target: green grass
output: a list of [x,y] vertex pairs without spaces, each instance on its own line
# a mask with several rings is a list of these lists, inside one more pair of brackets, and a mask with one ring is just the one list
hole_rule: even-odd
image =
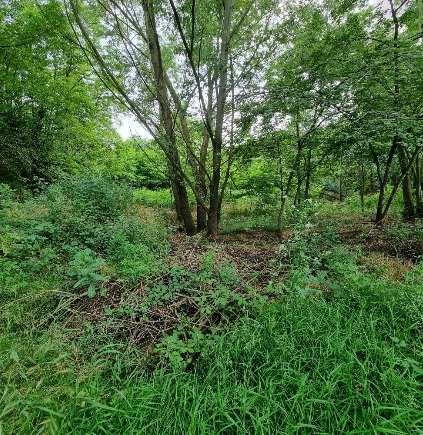
[[349,303],[295,298],[287,298],[283,303],[275,304],[261,311],[256,318],[243,318],[216,343],[205,350],[194,371],[187,373],[165,368],[151,376],[134,371],[127,373],[125,369],[125,354],[112,346],[95,357],[101,362],[108,353],[114,353],[114,362],[105,366],[108,377],[96,376],[90,380],[90,392],[84,387],[86,398],[77,400],[66,412],[59,433],[190,434],[312,433],[317,434],[350,433],[363,434],[417,434],[423,431],[422,338],[403,314],[398,315],[388,306],[360,299],[359,307]]
[[[189,372],[167,365],[153,372],[148,371],[142,363],[142,356],[124,345],[109,340],[87,359],[81,358],[78,341],[72,345],[58,335],[42,336],[30,348],[14,353],[9,352],[9,366],[3,370],[9,375],[3,400],[5,410],[13,409],[7,414],[10,433],[39,433],[40,429],[61,434],[109,433],[136,434],[229,434],[273,433],[290,434],[420,434],[423,430],[423,338],[421,334],[423,323],[423,282],[411,285],[383,281],[350,280],[345,279],[346,294],[341,298],[284,296],[281,300],[255,312],[253,316],[240,319],[217,340],[204,348],[194,368]],[[16,381],[16,365],[22,378]],[[88,330],[85,346],[90,346]],[[13,389],[14,382],[21,385],[19,389]],[[46,383],[36,387],[42,378]]]
[[222,219],[220,225],[222,234],[235,233],[246,233],[256,231],[276,231],[277,227],[278,206],[274,204],[261,204],[258,199],[252,196],[244,196],[240,197],[236,195],[232,196],[228,196],[227,201],[224,205],[222,211]]
[[[160,207],[173,208],[174,204],[174,199],[170,189],[161,189],[151,190],[146,187],[135,190],[134,194],[137,201],[147,206],[156,207]],[[188,193],[188,197],[191,207],[195,206],[196,203],[194,194],[190,190]]]
[[[333,229],[315,233],[301,230],[315,210],[293,210],[299,228],[293,227],[292,237],[280,246],[273,265],[285,278],[267,287],[271,302],[248,306],[247,315],[226,326],[222,334],[203,340],[193,355],[193,363],[181,364],[167,357],[165,339],[152,360],[134,347],[130,336],[111,334],[107,324],[99,325],[66,323],[76,293],[84,294],[85,288],[73,288],[75,279],[67,276],[74,254],[90,252],[80,272],[108,274],[128,285],[150,276],[157,257],[167,252],[164,225],[157,223],[156,212],[132,201],[125,190],[113,187],[121,197],[111,209],[103,194],[110,188],[102,180],[77,182],[72,180],[57,188],[55,197],[44,196],[21,205],[10,199],[7,208],[0,209],[1,235],[0,276],[0,434],[293,434],[423,434],[423,263],[418,264],[400,281],[387,279],[384,274],[364,270],[357,265],[358,251],[341,244]],[[229,231],[248,229],[249,225],[270,225],[271,214],[263,211],[251,216],[243,209],[234,210],[227,221]],[[234,277],[231,268],[220,266],[209,256],[210,292],[227,290]],[[390,230],[385,237],[402,239],[406,230],[408,239],[420,235],[421,227]],[[188,272],[180,272],[174,286],[192,287]],[[97,258],[104,258],[106,266],[97,267]],[[187,316],[185,328],[192,327]],[[221,283],[219,275],[229,275]]]

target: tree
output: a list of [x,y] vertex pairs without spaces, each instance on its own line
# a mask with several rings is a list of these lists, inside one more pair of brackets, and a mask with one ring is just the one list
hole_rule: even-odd
[[[422,150],[421,139],[423,115],[421,102],[423,85],[421,71],[423,67],[420,49],[417,44],[418,35],[406,20],[412,2],[404,1],[397,4],[389,0],[389,10],[384,15],[379,11],[374,15],[372,27],[368,32],[368,42],[357,56],[357,62],[362,64],[361,72],[353,89],[353,98],[356,106],[354,114],[357,140],[364,140],[368,146],[377,171],[379,186],[379,196],[375,219],[375,223],[381,223],[386,217],[398,190],[403,186],[404,218],[413,220],[415,213],[411,189],[410,173]],[[385,198],[387,186],[393,181],[393,188],[388,198]],[[398,170],[394,180],[392,180],[392,172],[397,159]]]
[[282,48],[266,72],[266,82],[259,99],[255,94],[244,107],[242,123],[245,131],[252,139],[261,152],[270,153],[279,164],[278,171],[279,175],[280,207],[278,221],[278,230],[281,235],[283,227],[283,217],[287,198],[292,196],[296,204],[309,196],[312,172],[328,158],[332,155],[338,156],[341,151],[340,144],[335,138],[344,125],[342,121],[345,112],[351,110],[350,95],[350,88],[353,82],[355,66],[353,60],[348,57],[362,42],[364,36],[363,23],[366,12],[353,10],[356,4],[343,4],[341,9],[334,8],[332,2],[325,2],[321,4],[305,4],[299,2],[290,7],[279,26],[278,39]]
[[131,137],[125,141],[117,144],[109,155],[107,159],[103,159],[102,172],[107,174],[118,180],[124,181],[130,185],[138,188],[145,187],[152,189],[169,188],[169,181],[166,175],[166,162],[163,157],[154,141],[146,139],[140,139],[136,137]]
[[[206,2],[188,0],[179,2],[143,0],[136,2],[113,0],[106,2],[97,1],[89,6],[75,0],[68,0],[69,16],[80,44],[99,76],[120,102],[133,113],[159,145],[167,160],[167,170],[175,199],[177,214],[184,226],[187,234],[191,235],[207,226],[208,234],[217,234],[223,198],[230,172],[233,155],[233,124],[235,108],[235,97],[243,92],[242,83],[251,79],[248,73],[259,65],[254,62],[266,54],[258,49],[265,35],[260,33],[269,23],[272,1],[238,1],[229,0]],[[197,201],[197,227],[194,223],[189,206],[187,188],[192,190]],[[191,127],[202,124],[202,134],[199,141],[196,137],[197,131]],[[255,36],[255,43],[251,44],[251,37]]]
[[18,183],[26,180],[33,183],[38,176],[46,180],[57,177],[60,172],[70,172],[79,170],[83,159],[85,167],[108,151],[117,138],[113,131],[104,92],[96,78],[92,76],[88,63],[70,38],[70,28],[60,3],[53,0],[38,5],[31,0],[18,2],[6,2],[0,9],[0,150],[2,157],[0,164],[0,180]]
[[[415,211],[421,208],[421,183],[419,155],[422,149],[422,58],[420,45],[421,27],[416,25],[418,15],[415,2],[407,1],[398,2],[390,1],[387,13],[358,1],[335,3],[329,0],[315,4],[299,2],[293,4],[280,25],[279,39],[282,48],[266,72],[267,81],[259,99],[254,95],[244,109],[244,124],[258,144],[263,143],[272,144],[274,156],[280,163],[280,202],[279,227],[280,231],[287,196],[293,196],[295,202],[308,195],[312,171],[326,159],[338,160],[339,174],[339,200],[343,198],[342,179],[343,166],[357,166],[362,201],[365,189],[366,167],[374,167],[378,178],[379,198],[375,219],[378,224],[385,218],[398,190],[402,185],[404,201],[404,218],[413,218]],[[389,197],[385,197],[388,184],[394,184]],[[344,163],[339,165],[341,154]]]

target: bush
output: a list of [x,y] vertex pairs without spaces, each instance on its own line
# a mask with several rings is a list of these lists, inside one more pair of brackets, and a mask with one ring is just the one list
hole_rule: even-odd
[[165,231],[153,222],[146,223],[142,216],[134,214],[130,214],[125,216],[121,216],[106,227],[99,245],[103,247],[105,253],[112,262],[117,265],[118,273],[122,278],[131,279],[139,278],[145,276],[148,271],[148,266],[154,259],[165,254],[168,249],[168,244]]
[[12,205],[14,201],[14,192],[8,184],[4,184],[0,183],[0,212],[3,211],[4,213],[4,210]]
[[137,209],[133,207],[133,198],[131,190],[126,187],[107,180],[95,178],[69,178],[47,188],[45,193],[22,204],[13,201],[13,191],[2,186],[2,200],[3,211],[0,217],[0,251],[3,255],[3,272],[0,277],[10,283],[16,268],[29,273],[59,273],[63,268],[67,271],[67,264],[83,252],[91,252],[94,257],[103,257],[109,266],[114,266],[114,276],[133,279],[144,275],[148,269],[148,264],[167,250],[166,235],[162,225],[152,218],[147,222]]
[[73,214],[86,220],[104,223],[117,217],[132,204],[133,199],[131,190],[126,185],[121,185],[109,180],[100,178],[93,177],[91,178],[68,178],[50,187],[45,193],[45,197],[50,205],[51,214],[57,221],[66,216],[66,212],[71,208]]

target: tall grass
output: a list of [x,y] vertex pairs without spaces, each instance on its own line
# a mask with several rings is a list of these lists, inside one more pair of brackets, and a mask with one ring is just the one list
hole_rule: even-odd
[[[309,434],[422,434],[423,428],[423,262],[416,266],[401,283],[359,270],[353,251],[341,245],[334,232],[312,233],[299,231],[281,246],[275,260],[286,280],[276,283],[273,303],[249,312],[249,316],[240,319],[215,340],[207,340],[186,370],[181,365],[161,363],[154,369],[146,356],[132,346],[129,337],[112,337],[87,322],[77,330],[65,329],[60,305],[65,292],[72,291],[72,283],[67,274],[70,255],[90,247],[105,259],[118,278],[130,280],[143,278],[159,254],[166,252],[163,226],[153,224],[155,213],[151,214],[116,187],[124,199],[118,211],[109,208],[108,185],[100,181],[77,183],[69,181],[37,201],[21,206],[9,196],[0,209],[1,236],[0,283],[0,434]],[[217,270],[210,277],[216,280]]]
[[[128,376],[124,353],[112,347],[97,355],[98,364],[103,363],[108,377],[96,376],[90,382],[90,389],[66,410],[60,433],[185,434],[338,434],[421,434],[423,430],[423,365],[422,350],[423,340],[414,320],[419,313],[409,313],[401,308],[408,299],[416,296],[412,288],[403,288],[392,291],[385,287],[388,298],[378,298],[370,293],[358,295],[351,300],[333,301],[287,297],[282,303],[274,304],[263,310],[254,318],[243,318],[219,340],[204,351],[194,370],[187,373],[169,368],[150,375],[132,370]],[[113,362],[105,357],[107,352],[114,353]]]

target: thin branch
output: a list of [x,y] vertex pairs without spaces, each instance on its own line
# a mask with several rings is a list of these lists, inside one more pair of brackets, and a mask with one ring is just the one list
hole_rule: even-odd
[[212,140],[213,143],[214,139],[214,134],[210,119],[210,115],[207,110],[207,106],[206,106],[203,93],[199,75],[193,59],[193,53],[188,44],[184,32],[182,28],[181,21],[173,0],[169,0],[172,9],[179,34],[184,46],[191,68],[196,84],[199,95],[200,102],[203,112],[205,125]]

